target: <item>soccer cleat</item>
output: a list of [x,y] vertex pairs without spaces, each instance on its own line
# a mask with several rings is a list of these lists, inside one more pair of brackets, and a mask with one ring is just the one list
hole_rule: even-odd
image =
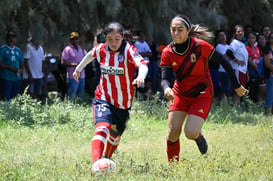
[[208,146],[206,140],[202,134],[203,133],[199,133],[201,134],[199,138],[200,139],[195,140],[200,152],[202,153],[200,154],[205,154],[207,152],[208,148]]

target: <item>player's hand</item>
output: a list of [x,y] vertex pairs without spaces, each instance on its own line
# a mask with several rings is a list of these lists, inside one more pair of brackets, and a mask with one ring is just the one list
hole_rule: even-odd
[[33,75],[29,75],[28,79],[29,79],[30,82],[34,82],[34,80],[32,76]]
[[167,100],[172,101],[174,100],[174,96],[173,91],[171,88],[166,88],[164,92],[164,96],[165,96]]
[[78,81],[80,74],[80,72],[78,71],[74,71],[73,74],[74,81],[75,79],[78,83],[79,79]]
[[241,96],[245,96],[244,95],[249,93],[249,91],[242,86],[236,89],[235,90],[236,94],[241,97]]
[[237,60],[237,62],[240,66],[244,66],[245,64],[245,62],[240,60]]
[[17,69],[19,68],[12,66],[7,67],[12,71],[16,73],[20,73],[20,69]]
[[142,86],[144,86],[145,80],[141,78],[137,78],[133,80],[132,84],[137,86],[138,88]]

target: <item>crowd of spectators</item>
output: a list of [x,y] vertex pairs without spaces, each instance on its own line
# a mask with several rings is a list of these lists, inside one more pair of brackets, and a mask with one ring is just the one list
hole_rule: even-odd
[[[233,30],[233,34],[228,36],[226,30],[217,30],[215,33],[215,40],[214,44],[215,50],[224,55],[228,60],[233,68],[240,83],[249,90],[249,97],[254,103],[265,106],[266,114],[272,114],[273,90],[273,65],[272,61],[273,43],[273,34],[270,27],[266,26],[262,27],[260,31],[254,27],[249,25],[244,27],[240,25],[236,25]],[[27,40],[28,42],[24,52],[16,44],[16,36],[14,32],[10,31],[6,33],[6,43],[0,47],[0,82],[1,86],[0,91],[1,100],[9,101],[17,95],[26,92],[34,99],[41,99],[45,80],[44,82],[45,62],[45,51],[41,43],[39,36],[35,34]],[[94,92],[98,83],[100,72],[99,64],[96,61],[88,66],[82,74],[79,82],[75,82],[71,77],[72,72],[79,63],[83,57],[92,47],[87,48],[81,45],[79,32],[71,32],[68,37],[69,43],[60,53],[60,64],[66,67],[66,74],[65,83],[67,87],[65,94],[69,98],[82,97],[84,93],[88,93],[89,97],[94,97]],[[149,64],[149,71],[146,80],[145,86],[137,88],[136,96],[143,100],[153,99],[153,96],[161,92],[160,81],[160,69],[159,65],[161,53],[168,42],[159,43],[150,37],[147,37],[143,31],[136,31],[126,30],[123,38],[136,47],[139,52]],[[211,75],[213,80],[215,101],[218,103],[223,99],[232,97],[233,103],[240,105],[243,100],[235,95],[228,76],[222,67],[212,62],[209,65]],[[93,45],[100,43],[105,42],[103,33],[99,33],[95,36]]]

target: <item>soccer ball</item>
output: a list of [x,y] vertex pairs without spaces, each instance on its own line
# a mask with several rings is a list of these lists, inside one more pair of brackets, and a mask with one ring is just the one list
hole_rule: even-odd
[[107,173],[114,170],[116,167],[116,163],[110,159],[106,158],[101,158],[103,159],[100,159],[93,163],[91,170],[92,168],[92,174],[99,175]]

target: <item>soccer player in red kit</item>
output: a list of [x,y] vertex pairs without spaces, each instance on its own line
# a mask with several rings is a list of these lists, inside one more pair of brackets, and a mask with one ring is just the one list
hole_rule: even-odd
[[[137,52],[136,48],[123,39],[123,34],[124,30],[121,24],[117,22],[111,22],[105,27],[104,32],[106,42],[97,45],[89,52],[86,55],[78,66],[73,74],[75,80],[78,80],[81,71],[85,66],[96,58],[100,64],[101,72],[100,81],[95,92],[94,114],[95,132],[92,141],[92,160],[94,162],[103,157],[110,158],[118,146],[120,141],[121,136],[125,129],[127,121],[129,120],[129,111],[132,105],[132,101],[134,96],[134,84],[138,87],[144,85],[144,80],[147,74],[148,68],[142,56]],[[138,67],[138,76],[134,80],[134,69]],[[105,143],[107,140],[106,149],[105,147]]]
[[[207,153],[208,147],[206,140],[201,132],[202,127],[211,107],[213,96],[213,87],[209,71],[208,61],[214,61],[221,64],[229,75],[236,92],[240,96],[242,96],[249,91],[240,85],[236,78],[232,68],[223,56],[215,51],[213,46],[205,41],[212,37],[210,32],[205,28],[201,26],[191,24],[189,18],[183,15],[177,15],[171,20],[170,30],[173,41],[162,52],[160,65],[162,69],[162,76],[161,85],[164,91],[164,95],[170,102],[169,109],[168,122],[169,126],[167,140],[167,151],[168,161],[179,161],[180,145],[179,139],[184,121],[186,120],[184,131],[187,138],[196,141],[199,151],[203,154]],[[170,77],[172,70],[176,75],[176,79],[172,89],[170,86]]]

